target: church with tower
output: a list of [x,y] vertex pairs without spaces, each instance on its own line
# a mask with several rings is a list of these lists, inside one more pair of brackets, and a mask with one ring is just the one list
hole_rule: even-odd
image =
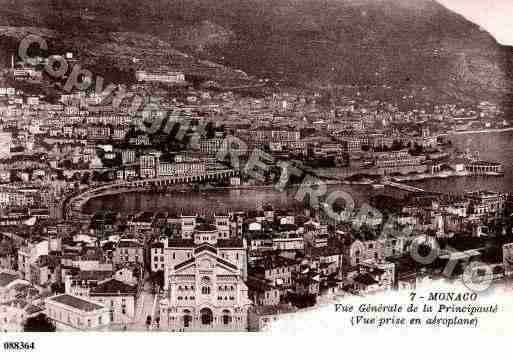
[[164,284],[165,298],[160,303],[160,326],[168,330],[183,331],[217,330],[238,331],[248,330],[248,310],[251,303],[248,297],[248,289],[244,281],[247,277],[247,251],[244,241],[233,228],[233,218],[227,215],[216,215],[212,223],[201,223],[197,217],[193,216],[182,217],[182,229],[180,237],[170,238],[164,251],[165,257]]

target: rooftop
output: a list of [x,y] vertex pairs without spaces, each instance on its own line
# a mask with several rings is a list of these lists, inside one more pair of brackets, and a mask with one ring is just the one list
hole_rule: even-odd
[[342,247],[332,246],[327,246],[323,247],[316,247],[310,248],[310,253],[312,257],[324,257],[336,255],[339,255],[343,253],[343,249]]
[[246,283],[248,287],[248,289],[253,291],[262,293],[263,292],[273,289],[273,286],[267,280],[255,277],[248,276]]
[[0,272],[0,287],[4,287],[8,285],[12,282],[19,278],[19,276],[18,275],[4,272]]
[[204,232],[213,232],[217,230],[217,227],[213,225],[209,224],[201,224],[195,227],[195,231]]
[[66,294],[62,294],[52,297],[51,297],[46,300],[52,301],[71,307],[78,309],[82,311],[89,312],[97,310],[104,308],[98,304],[70,295]]
[[113,275],[113,272],[109,270],[105,271],[95,270],[92,270],[88,271],[80,271],[77,275],[73,277],[73,279],[80,280],[93,280],[100,281],[109,278]]
[[368,286],[371,285],[379,283],[368,273],[360,273],[362,274],[358,274],[354,279],[354,281]]
[[[176,238],[172,237],[174,238],[169,238],[168,243],[168,248],[176,247],[181,248],[196,247],[197,245],[195,244],[193,239],[188,239]],[[243,243],[242,239],[219,239],[214,247],[221,248],[243,248]]]
[[139,248],[143,246],[140,243],[132,241],[120,241],[118,244],[118,248]]
[[121,294],[135,295],[137,291],[137,287],[125,283],[116,279],[110,279],[106,281],[99,284],[91,290],[91,296],[104,294],[108,295]]
[[261,268],[265,270],[269,269],[273,269],[282,267],[293,266],[297,264],[297,263],[294,259],[288,258],[287,258],[278,255],[272,256],[265,257],[255,262],[254,268]]

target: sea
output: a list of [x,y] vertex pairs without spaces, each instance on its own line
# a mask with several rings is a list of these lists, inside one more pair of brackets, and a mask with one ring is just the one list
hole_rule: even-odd
[[[95,198],[86,203],[83,208],[85,213],[94,213],[100,211],[111,211],[127,214],[145,211],[156,212],[166,212],[170,214],[185,214],[210,215],[216,213],[234,211],[244,211],[261,209],[264,204],[270,204],[277,209],[295,211],[304,209],[305,203],[298,194],[298,189],[293,187],[282,192],[270,187],[248,189],[212,189],[201,191],[189,191],[162,193],[156,193],[138,192]],[[429,191],[447,193],[460,193],[468,191],[485,190],[503,192],[513,192],[513,131],[505,132],[473,133],[452,134],[450,138],[454,146],[462,150],[468,149],[473,152],[478,151],[482,160],[497,161],[503,164],[504,176],[470,177],[458,177],[427,179],[408,182],[408,184]],[[377,190],[368,185],[333,185],[328,188],[327,194],[337,191],[350,195],[357,207],[369,201],[370,197],[376,194]]]

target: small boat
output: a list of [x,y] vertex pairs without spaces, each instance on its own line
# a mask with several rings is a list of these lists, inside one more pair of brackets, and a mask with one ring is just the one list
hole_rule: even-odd
[[385,185],[381,183],[375,183],[377,184],[372,184],[372,187],[375,189],[381,189],[385,187]]

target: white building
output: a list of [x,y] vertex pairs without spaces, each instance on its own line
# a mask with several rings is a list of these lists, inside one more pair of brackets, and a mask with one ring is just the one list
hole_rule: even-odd
[[179,331],[188,330],[247,330],[249,301],[248,296],[248,289],[244,281],[246,274],[246,249],[243,241],[226,238],[220,238],[216,225],[202,224],[195,227],[192,238],[186,239],[170,240],[168,247],[165,252],[165,288],[167,292],[166,299],[161,302],[161,323],[166,329]]
[[0,158],[5,158],[10,157],[10,149],[12,145],[12,134],[8,132],[0,132]]
[[105,328],[111,323],[110,316],[110,312],[109,308],[93,301],[66,294],[60,294],[46,299],[46,315],[55,323],[57,330],[100,330]]
[[175,71],[159,71],[149,72],[141,70],[142,71],[136,71],[135,75],[138,82],[150,82],[173,83],[185,83],[185,76],[183,72]]
[[127,323],[132,321],[135,316],[135,307],[137,288],[135,285],[130,285],[116,279],[110,279],[98,284],[95,288],[91,289],[90,294],[91,299],[104,305],[109,308],[110,321],[116,323]]

